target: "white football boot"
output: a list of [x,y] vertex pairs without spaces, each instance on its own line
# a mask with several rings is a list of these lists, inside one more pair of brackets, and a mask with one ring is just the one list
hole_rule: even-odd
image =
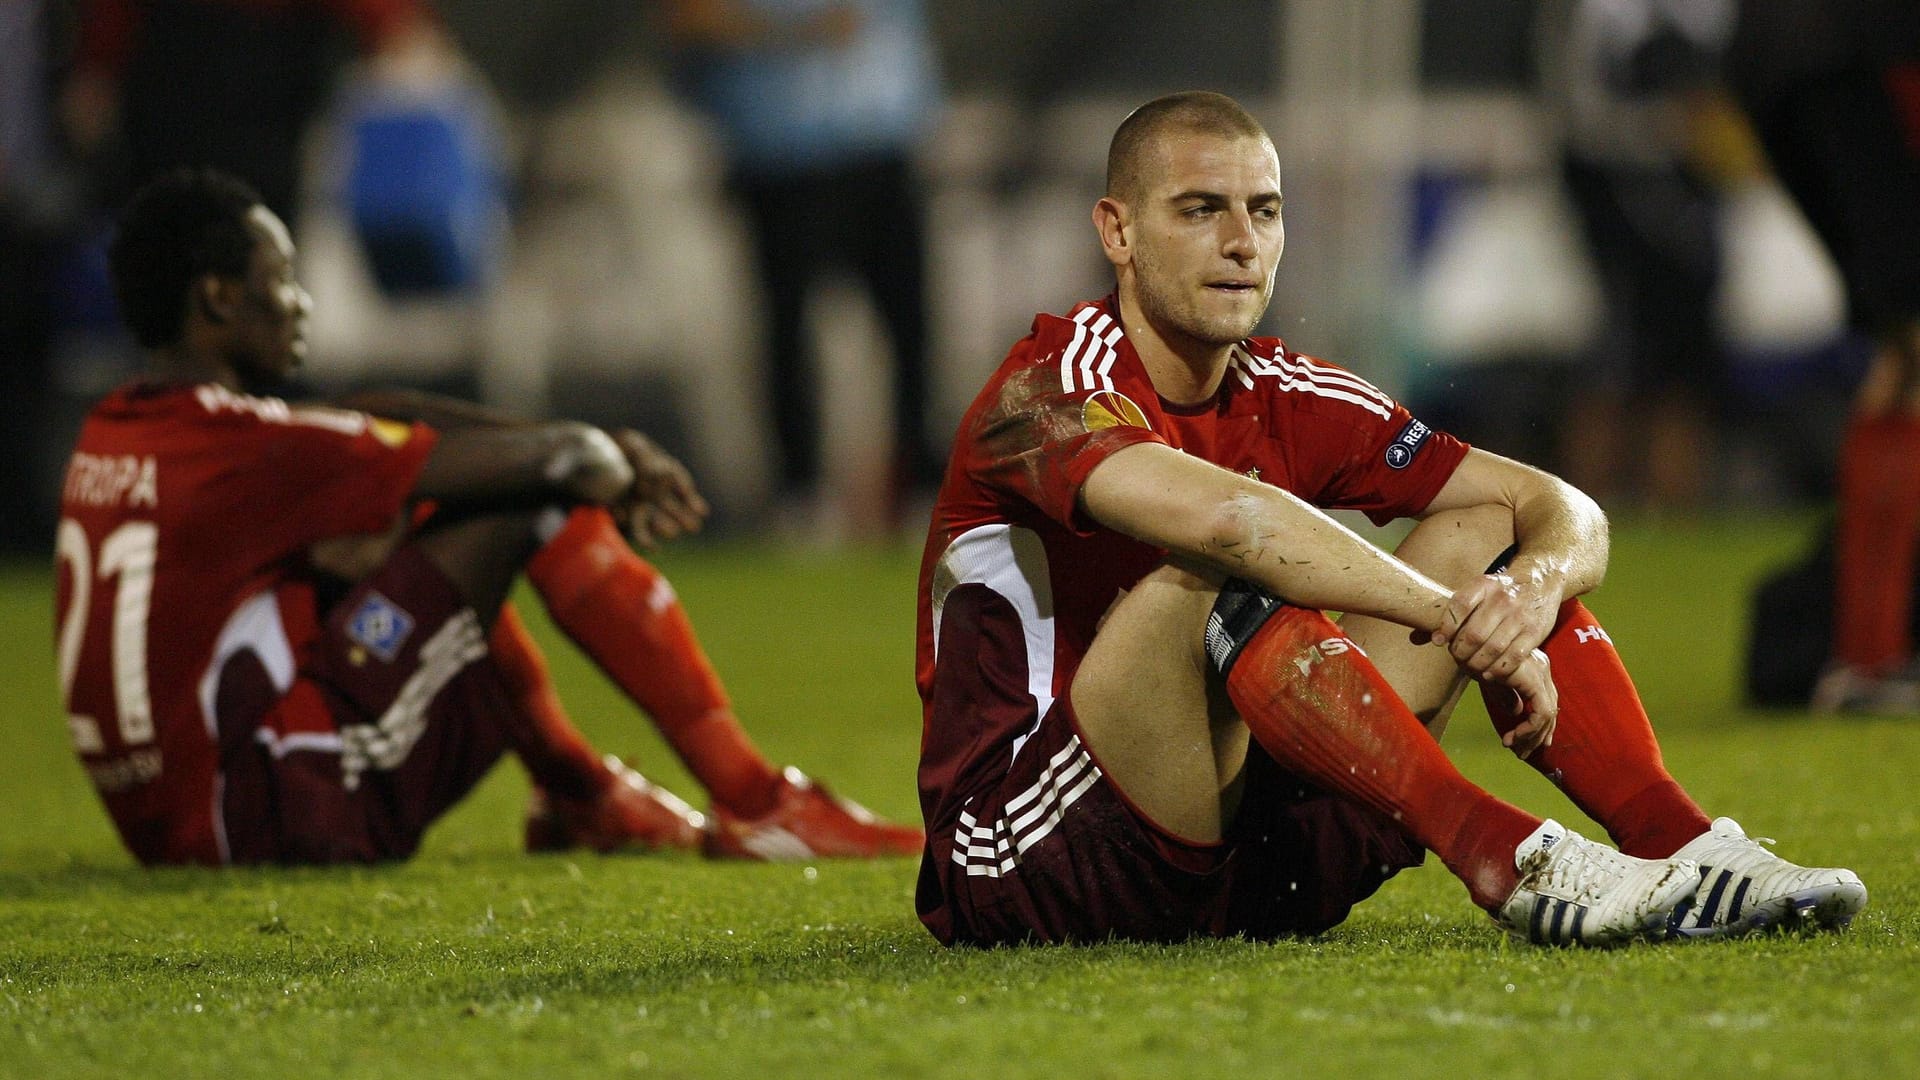
[[1700,879],[1696,896],[1674,908],[1668,926],[1670,935],[1679,939],[1743,935],[1783,925],[1825,930],[1843,929],[1867,904],[1867,890],[1855,872],[1840,868],[1805,868],[1783,860],[1761,845],[1774,843],[1768,838],[1749,838],[1735,821],[1724,817],[1714,820],[1709,830],[1681,848],[1673,857],[1697,862]]
[[1672,909],[1693,895],[1699,884],[1698,865],[1686,859],[1647,860],[1631,857],[1584,838],[1549,819],[1515,849],[1515,864],[1521,878],[1515,891],[1494,917],[1512,935],[1536,944],[1606,947],[1643,937],[1666,926]]

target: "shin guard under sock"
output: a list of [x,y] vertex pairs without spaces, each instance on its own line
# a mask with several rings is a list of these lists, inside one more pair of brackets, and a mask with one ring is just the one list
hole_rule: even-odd
[[1369,660],[1321,612],[1283,606],[1225,659],[1228,694],[1257,741],[1283,768],[1393,818],[1424,846],[1435,852],[1468,888],[1476,904],[1491,911],[1505,901],[1518,882],[1513,858],[1516,846],[1539,826],[1541,820],[1488,794],[1462,776]]
[[489,653],[518,712],[513,728],[514,749],[536,784],[551,793],[570,799],[589,800],[605,790],[614,778],[599,756],[568,718],[553,685],[545,661],[510,603],[502,606],[489,640]]
[[556,623],[650,717],[687,768],[721,806],[748,818],[772,809],[781,774],[758,752],[734,715],[723,688],[671,586],[660,572],[631,549],[604,508],[580,507],[528,563],[527,573]]
[[[1623,853],[1643,858],[1664,858],[1709,829],[1710,820],[1667,772],[1648,717],[1631,680],[1612,643],[1591,612],[1577,599],[1563,603],[1555,627],[1543,645],[1558,692],[1560,709],[1551,745],[1535,750],[1527,762],[1559,786],[1580,809],[1603,826]],[[1503,735],[1525,719],[1514,694],[1501,687],[1482,684],[1482,693],[1496,729]]]

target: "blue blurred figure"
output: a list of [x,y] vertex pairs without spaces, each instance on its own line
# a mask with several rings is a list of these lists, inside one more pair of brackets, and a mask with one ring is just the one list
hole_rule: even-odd
[[729,183],[750,219],[768,311],[763,362],[779,451],[778,496],[788,513],[812,512],[821,473],[817,365],[804,322],[805,301],[825,270],[850,271],[866,289],[890,338],[894,363],[892,512],[930,496],[943,471],[945,454],[927,432],[927,325],[924,259],[924,204],[911,159],[939,101],[938,76],[923,5],[917,0],[669,0],[668,26],[679,49],[678,77],[686,95],[719,126],[729,155]]

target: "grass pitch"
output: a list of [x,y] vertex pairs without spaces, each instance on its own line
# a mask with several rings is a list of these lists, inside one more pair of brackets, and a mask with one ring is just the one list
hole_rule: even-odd
[[[1115,1076],[1920,1076],[1920,830],[1912,778],[1920,768],[1920,725],[1895,721],[1842,722],[1742,711],[1735,686],[1749,582],[1802,543],[1808,522],[1740,519],[1685,526],[1617,528],[1613,577],[1592,603],[1640,679],[1674,771],[1713,813],[1730,813],[1792,858],[1852,865],[1868,881],[1873,905],[1848,933],[1579,954],[1509,945],[1436,864],[1403,875],[1324,939],[945,952],[912,918],[913,863],[723,866],[688,858],[527,857],[517,850],[526,781],[508,764],[437,828],[411,865],[341,870],[137,871],[120,850],[67,748],[54,697],[48,575],[37,566],[0,573],[0,678],[7,763],[0,772],[0,1075],[9,1076]],[[918,710],[911,686],[914,557],[907,548],[806,560],[751,546],[674,551],[663,558],[754,734],[776,759],[795,762],[884,813],[911,818]],[[595,741],[701,801],[644,723],[525,604],[571,706]],[[1457,716],[1446,744],[1470,775],[1531,809],[1587,824],[1554,790],[1496,746],[1475,703]]]

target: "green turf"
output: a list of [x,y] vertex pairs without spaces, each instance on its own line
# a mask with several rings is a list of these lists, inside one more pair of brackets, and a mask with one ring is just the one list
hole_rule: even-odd
[[[948,952],[936,948],[911,916],[912,863],[737,866],[677,858],[526,857],[515,850],[525,781],[507,766],[437,829],[412,865],[378,869],[142,872],[129,868],[67,751],[52,692],[47,578],[35,567],[0,575],[0,675],[8,762],[0,773],[0,1076],[991,1076],[1920,1076],[1919,825],[1910,777],[1920,765],[1920,726],[1743,713],[1735,691],[1748,581],[1801,543],[1805,520],[1620,528],[1612,579],[1593,603],[1642,681],[1676,773],[1712,808],[1780,840],[1784,853],[1854,865],[1873,889],[1873,906],[1847,934],[1579,954],[1508,945],[1440,868],[1405,873],[1338,930],[1315,941]],[[808,560],[743,546],[679,551],[664,559],[755,733],[768,748],[889,814],[910,815],[918,714],[910,683],[914,553],[904,549]],[[553,661],[567,698],[595,739],[683,789],[684,778],[600,678],[555,644]],[[1471,775],[1533,808],[1582,821],[1549,786],[1496,749],[1476,705],[1458,717],[1447,744]]]

